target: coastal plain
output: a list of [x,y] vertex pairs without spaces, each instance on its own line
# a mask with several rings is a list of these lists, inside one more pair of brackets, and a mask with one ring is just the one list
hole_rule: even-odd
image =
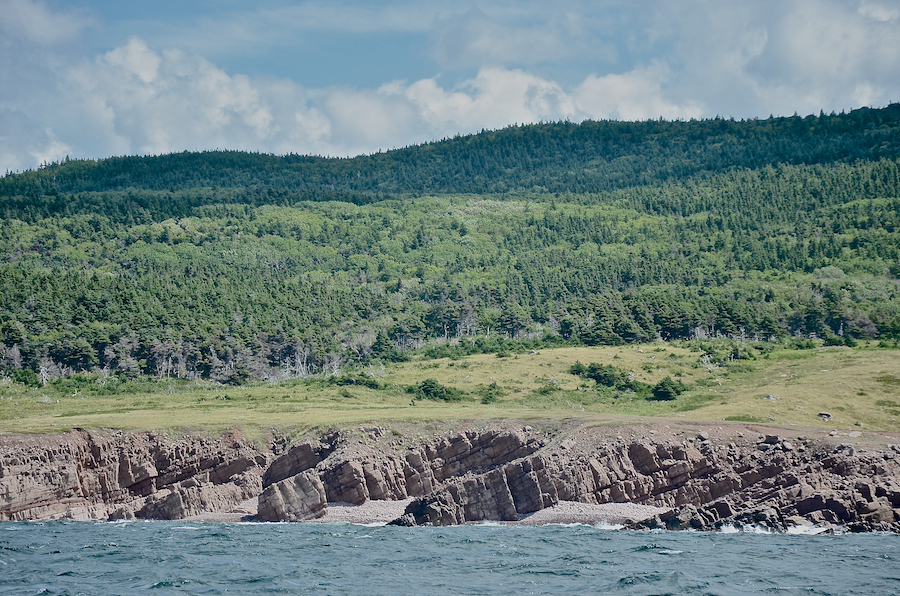
[[[350,424],[396,422],[427,423],[467,420],[518,419],[637,420],[644,417],[772,424],[852,431],[900,431],[900,361],[897,350],[872,343],[852,348],[823,347],[804,350],[776,349],[756,358],[716,364],[705,363],[701,353],[675,344],[661,342],[642,345],[550,348],[516,354],[483,354],[454,359],[417,357],[407,362],[358,367],[356,378],[371,379],[373,388],[364,384],[339,384],[324,376],[232,387],[201,380],[187,381],[178,379],[132,380],[85,374],[52,386],[27,388],[7,378],[0,381],[0,433],[60,433],[75,428],[222,433],[236,431],[251,439],[263,439],[272,429],[286,435],[301,435],[310,430]],[[615,365],[643,383],[654,384],[666,377],[679,379],[688,389],[672,401],[647,399],[626,391],[607,391],[569,371],[575,363]],[[419,399],[408,390],[429,378],[461,392],[454,401]],[[486,388],[496,383],[495,398],[486,404],[482,396]]]

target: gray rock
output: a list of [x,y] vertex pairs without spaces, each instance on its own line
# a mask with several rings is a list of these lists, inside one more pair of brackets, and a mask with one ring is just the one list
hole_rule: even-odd
[[50,519],[65,515],[73,519],[126,519],[132,516],[172,519],[202,511],[227,511],[240,502],[257,495],[260,489],[260,463],[265,464],[267,458],[260,452],[234,441],[187,437],[176,441],[155,433],[92,432],[77,430],[62,435],[30,438],[7,436],[0,439],[0,520]]
[[776,530],[803,523],[842,525],[854,531],[900,531],[900,458],[885,458],[896,449],[872,453],[823,441],[810,442],[804,451],[777,435],[767,435],[757,444],[748,440],[720,443],[710,437],[624,438],[601,428],[583,428],[548,445],[520,427],[515,431],[471,431],[421,443],[405,439],[403,447],[383,441],[360,443],[359,433],[333,434],[288,448],[264,471],[272,455],[231,441],[190,438],[175,440],[150,433],[132,435],[76,432],[52,439],[0,436],[0,520],[70,517],[76,519],[125,519],[129,516],[174,519],[203,513],[232,511],[239,502],[258,496],[260,519],[297,521],[323,515],[329,501],[416,498],[398,523],[445,525],[490,519],[510,521],[565,500],[594,504],[624,502],[669,507],[673,510],[640,527],[714,529],[725,524],[764,524]]
[[318,475],[313,471],[307,470],[288,479],[283,480],[267,487],[259,497],[257,519],[264,521],[303,521],[324,516],[327,508],[325,489]]

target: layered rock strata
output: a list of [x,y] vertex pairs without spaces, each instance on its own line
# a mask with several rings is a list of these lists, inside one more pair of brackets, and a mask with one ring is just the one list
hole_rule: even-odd
[[515,522],[564,500],[593,504],[628,502],[666,508],[670,511],[632,527],[713,529],[727,525],[762,525],[779,531],[795,525],[842,526],[854,531],[900,530],[900,446],[863,449],[824,438],[814,440],[724,430],[714,437],[693,430],[641,434],[641,427],[628,428],[628,439],[609,428],[584,428],[558,435],[509,424],[504,427],[472,430],[436,439],[406,440],[380,429],[343,429],[280,450],[272,445],[258,450],[235,441],[194,438],[172,439],[156,434],[91,433],[78,431],[54,438],[0,437],[0,519],[97,519],[142,518],[177,519],[205,513],[231,511],[244,500],[258,498],[257,519],[269,521],[302,521],[323,516],[329,503],[364,503],[368,501],[414,499],[395,523],[406,525],[445,525],[487,520]]
[[60,436],[0,437],[0,520],[33,520],[63,518],[90,520],[148,518],[175,519],[206,512],[228,511],[237,504],[258,494],[262,487],[262,472],[268,465],[271,456],[233,440],[194,438],[173,439],[156,433],[131,434],[73,431]]
[[675,502],[676,507],[666,514],[641,522],[633,527],[707,530],[729,525],[739,527],[760,526],[781,532],[796,525],[841,526],[852,531],[900,531],[900,446],[891,446],[884,450],[859,452],[852,446],[843,444],[797,445],[778,436],[767,436],[750,452],[733,448],[719,450],[717,468],[726,469],[734,488],[687,502]]
[[[535,453],[544,446],[544,441],[534,433],[487,430],[480,432],[473,431],[400,449],[395,446],[386,449],[376,444],[363,447],[334,433],[320,440],[308,441],[295,445],[273,462],[264,476],[263,491],[259,498],[260,518],[267,520],[293,520],[290,515],[279,517],[277,512],[293,510],[304,511],[318,502],[336,502],[361,504],[369,500],[402,500],[411,497],[425,497],[446,489],[460,495],[455,481],[459,480],[464,491],[469,484],[473,499],[469,516],[455,517],[454,524],[476,519],[516,519],[516,510],[510,500],[501,511],[492,500],[483,496],[481,488],[497,478],[498,471],[503,465]],[[291,487],[297,475],[306,475],[313,473],[321,480],[318,494],[308,491],[294,491]],[[498,489],[506,486],[504,479]]]
[[900,448],[896,446],[863,453],[848,445],[801,440],[793,442],[775,435],[716,444],[705,434],[657,441],[652,438],[602,440],[585,430],[553,447],[484,472],[451,480],[444,488],[411,503],[402,517],[393,523],[404,525],[447,525],[487,519],[515,521],[524,515],[564,500],[595,504],[630,502],[671,509],[668,513],[634,524],[630,527],[709,530],[729,526],[760,525],[778,531],[801,525],[842,526],[852,531],[900,531]]

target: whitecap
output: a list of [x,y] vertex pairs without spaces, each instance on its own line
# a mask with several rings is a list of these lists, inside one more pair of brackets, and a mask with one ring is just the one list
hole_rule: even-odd
[[501,526],[505,525],[494,521],[483,521],[472,525],[480,526],[495,527]]
[[591,525],[583,523],[577,522],[554,522],[550,523],[543,524],[544,526],[565,527],[571,528],[572,527],[596,527]]
[[273,522],[251,521],[240,521],[238,522],[234,522],[238,525],[263,525],[267,526],[275,524],[283,524],[285,525],[289,522]]
[[371,528],[380,527],[384,527],[388,525],[388,522],[368,522],[366,523],[353,523],[352,525],[363,527]]
[[626,527],[624,524],[614,524],[603,521],[596,523],[592,525],[593,528],[603,530],[620,530]]
[[787,529],[786,532],[787,534],[798,535],[816,535],[821,534],[828,531],[828,528],[823,527],[819,526],[801,526],[793,526]]

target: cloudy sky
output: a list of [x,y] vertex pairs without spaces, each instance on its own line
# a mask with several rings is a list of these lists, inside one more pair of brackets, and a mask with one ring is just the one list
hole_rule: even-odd
[[745,118],[838,111],[900,101],[900,0],[588,0],[457,2],[422,0],[255,0],[156,0],[147,3],[112,0],[0,0],[0,175],[66,157],[98,157],[221,148],[326,155],[353,155],[518,123],[554,120],[732,117]]

